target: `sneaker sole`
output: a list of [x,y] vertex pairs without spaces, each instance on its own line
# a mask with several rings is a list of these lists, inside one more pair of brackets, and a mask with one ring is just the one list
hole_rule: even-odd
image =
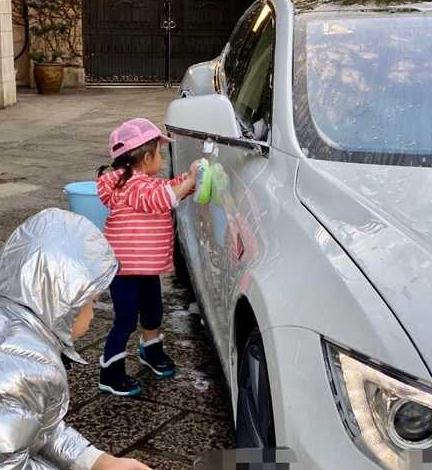
[[118,396],[124,396],[122,397],[129,396],[135,396],[140,395],[142,391],[140,387],[132,391],[126,392],[120,392],[107,385],[99,384],[98,388],[99,388],[100,391]]
[[174,377],[176,372],[175,369],[170,371],[162,372],[158,371],[154,368],[148,363],[140,357],[139,358],[139,362],[145,367],[149,368],[153,373],[155,375],[159,378],[170,378]]

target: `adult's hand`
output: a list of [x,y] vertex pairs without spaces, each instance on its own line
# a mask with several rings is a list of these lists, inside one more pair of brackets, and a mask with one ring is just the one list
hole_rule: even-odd
[[144,464],[138,461],[133,459],[121,458],[117,458],[108,454],[102,454],[98,459],[92,468],[92,470],[151,470],[151,468]]

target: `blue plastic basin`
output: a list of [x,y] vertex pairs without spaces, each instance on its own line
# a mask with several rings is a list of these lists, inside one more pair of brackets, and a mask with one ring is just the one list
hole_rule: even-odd
[[65,186],[64,191],[68,199],[69,205],[71,211],[86,217],[91,221],[102,231],[104,228],[106,219],[109,213],[108,209],[103,205],[98,196],[96,182],[92,181],[86,181],[84,182],[77,182],[71,183]]

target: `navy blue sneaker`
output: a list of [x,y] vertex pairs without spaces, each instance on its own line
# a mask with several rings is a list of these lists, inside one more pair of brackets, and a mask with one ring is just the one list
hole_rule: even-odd
[[139,360],[142,365],[150,369],[157,378],[170,378],[174,376],[176,367],[174,362],[165,352],[163,346],[163,337],[159,337],[158,339],[151,341],[145,345],[141,340],[139,347]]
[[101,358],[101,365],[99,386],[98,387],[100,391],[118,396],[129,397],[140,395],[142,391],[139,382],[135,379],[127,375],[125,369],[125,359],[120,359],[108,365],[104,365]]

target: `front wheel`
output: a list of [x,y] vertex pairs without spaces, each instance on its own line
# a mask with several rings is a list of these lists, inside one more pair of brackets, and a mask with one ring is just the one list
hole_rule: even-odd
[[178,234],[176,234],[174,246],[174,258],[175,274],[177,278],[181,285],[187,288],[191,289],[191,282],[186,262],[182,253],[181,247]]
[[271,395],[264,349],[261,336],[257,328],[248,337],[239,365],[238,381],[239,395],[238,393],[236,439],[237,448],[275,448],[276,444],[273,413]]

